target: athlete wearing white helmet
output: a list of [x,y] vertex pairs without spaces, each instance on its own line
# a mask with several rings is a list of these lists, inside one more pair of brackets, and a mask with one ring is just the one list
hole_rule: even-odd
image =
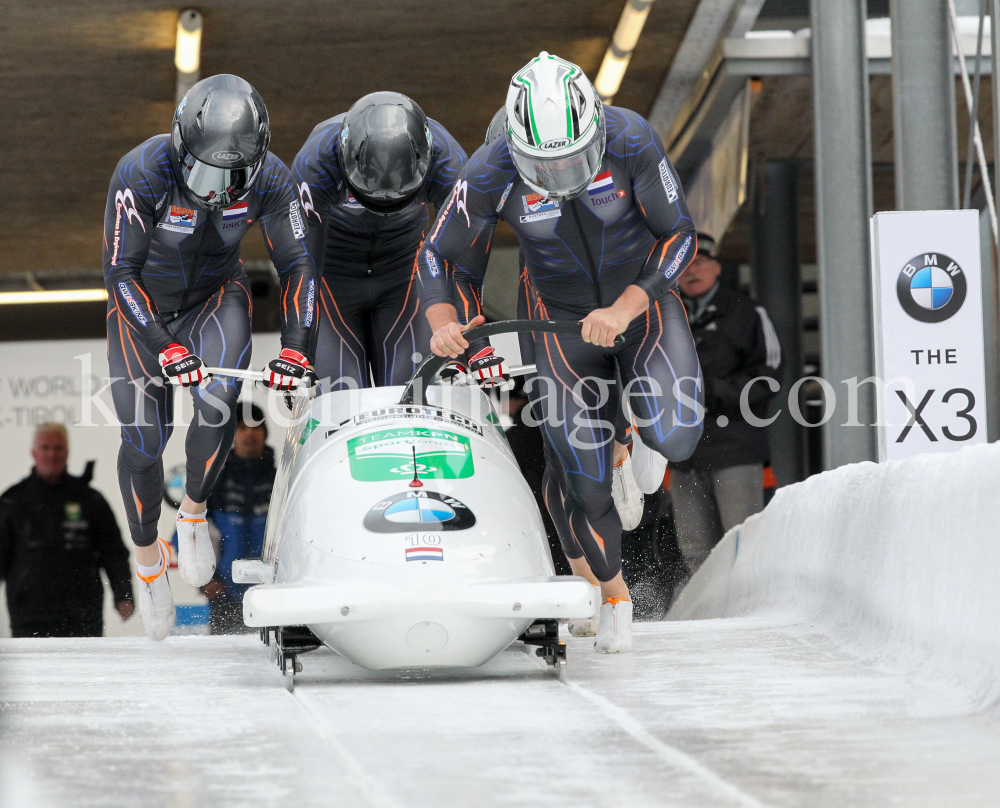
[[700,436],[701,379],[697,356],[683,307],[675,291],[676,279],[696,254],[694,227],[677,179],[658,136],[641,116],[628,110],[603,106],[580,67],[543,52],[514,76],[508,92],[506,136],[485,144],[470,158],[418,255],[419,270],[428,272],[427,316],[435,333],[430,346],[438,355],[456,356],[467,348],[453,300],[454,286],[464,296],[475,294],[486,267],[466,264],[464,276],[429,272],[461,257],[477,239],[490,236],[498,220],[505,220],[516,232],[524,255],[524,310],[533,318],[582,320],[581,337],[537,334],[533,344],[538,376],[547,380],[548,393],[532,408],[540,413],[547,457],[546,500],[573,570],[601,586],[603,597],[595,646],[599,652],[619,652],[631,649],[631,601],[621,574],[621,521],[612,500],[614,424],[622,397],[615,380],[625,385],[643,442],[671,461],[689,458]]

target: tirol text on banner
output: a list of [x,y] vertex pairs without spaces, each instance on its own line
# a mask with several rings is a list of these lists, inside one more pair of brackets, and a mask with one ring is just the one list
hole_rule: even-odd
[[882,212],[872,218],[873,293],[876,375],[885,383],[879,386],[879,460],[899,459],[922,453],[951,451],[987,440],[979,219],[978,210],[956,211]]

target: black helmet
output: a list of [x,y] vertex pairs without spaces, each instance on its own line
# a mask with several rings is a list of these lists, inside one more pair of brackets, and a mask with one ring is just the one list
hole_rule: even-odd
[[505,135],[507,126],[507,115],[506,106],[502,106],[494,115],[487,129],[485,140],[485,144],[492,143],[498,136]]
[[219,74],[196,83],[179,103],[174,116],[171,133],[171,146],[183,184],[191,195],[209,209],[222,209],[244,197],[256,179],[265,159],[270,137],[268,114],[260,95],[248,82],[234,75]]
[[402,94],[393,92],[377,92],[365,96],[356,102],[344,116],[340,141],[341,168],[347,183],[358,202],[373,212],[383,214],[395,213],[409,205],[424,183],[428,170],[432,145],[432,137],[427,117],[416,103]]

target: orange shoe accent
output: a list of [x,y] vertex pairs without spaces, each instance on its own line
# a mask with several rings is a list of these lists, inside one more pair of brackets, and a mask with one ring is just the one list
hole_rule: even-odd
[[623,465],[629,455],[626,452],[626,457],[621,461],[617,463],[614,463],[614,468],[617,468]]
[[622,597],[617,597],[613,598],[610,598],[603,601],[606,604],[610,604],[614,605],[621,602],[631,602],[630,598]]
[[169,564],[170,554],[171,556],[169,545],[161,538],[157,539],[160,552],[161,569],[156,575],[150,576],[143,576],[137,572],[137,577],[145,583],[150,584],[157,578],[164,574]]
[[190,519],[184,518],[179,516],[177,521],[182,522],[199,523],[206,522],[206,518],[194,519]]

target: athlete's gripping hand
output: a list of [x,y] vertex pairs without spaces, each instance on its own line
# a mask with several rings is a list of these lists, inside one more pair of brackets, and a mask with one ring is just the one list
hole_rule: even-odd
[[469,347],[469,342],[463,337],[463,332],[485,323],[485,317],[480,315],[472,319],[466,326],[462,326],[458,323],[454,307],[449,304],[434,304],[428,308],[426,315],[433,333],[430,343],[431,350],[436,355],[442,357],[446,356],[456,359]]
[[315,380],[315,375],[310,366],[307,357],[297,351],[285,348],[281,351],[278,357],[270,362],[263,372],[263,381],[266,386],[274,390],[287,391],[303,386],[310,386]]
[[202,359],[191,353],[182,345],[175,343],[171,343],[157,356],[161,366],[162,372],[169,383],[186,387],[199,385],[204,379]]
[[594,310],[582,321],[581,336],[585,342],[605,347],[613,347],[617,337],[625,332],[631,322],[649,307],[649,297],[639,286],[629,285],[612,306]]
[[513,385],[510,379],[510,372],[509,367],[503,357],[496,355],[492,347],[487,347],[480,351],[470,358],[469,365],[469,372],[483,389],[497,388],[504,390],[512,389]]

